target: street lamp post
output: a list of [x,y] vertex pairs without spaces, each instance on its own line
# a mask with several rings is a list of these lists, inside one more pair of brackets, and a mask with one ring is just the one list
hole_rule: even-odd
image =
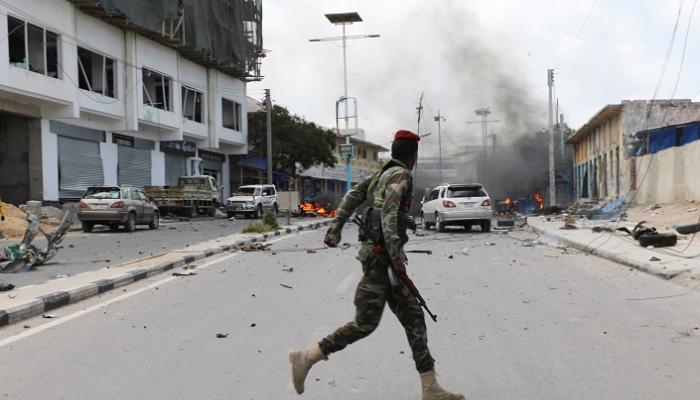
[[[352,35],[348,36],[346,33],[346,25],[350,25],[357,22],[362,22],[362,19],[357,12],[349,12],[347,13],[339,13],[325,14],[326,18],[335,25],[340,25],[342,28],[342,36],[313,39],[309,39],[310,42],[342,41],[343,53],[343,76],[344,92],[343,96],[336,104],[336,110],[339,101],[344,102],[344,116],[341,118],[336,114],[336,123],[339,118],[345,121],[345,146],[351,146],[350,137],[357,132],[351,133],[349,127],[349,120],[354,117],[357,128],[357,106],[355,101],[355,111],[353,116],[349,116],[348,103],[349,99],[348,94],[347,61],[347,40],[371,38],[377,38],[381,36],[377,34],[359,35]],[[352,155],[346,157],[347,192],[352,188],[352,180],[351,165]],[[337,128],[339,134],[339,129]]]

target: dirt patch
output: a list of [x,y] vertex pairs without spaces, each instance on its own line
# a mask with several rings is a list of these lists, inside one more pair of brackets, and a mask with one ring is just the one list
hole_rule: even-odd
[[[5,221],[0,222],[0,231],[3,237],[10,239],[15,239],[22,238],[26,230],[27,226],[26,218],[27,214],[19,208],[11,204],[3,203],[3,208],[5,216]],[[42,216],[40,221],[41,227],[46,233],[53,233],[60,223],[63,211],[54,207],[42,207]]]
[[[635,222],[644,221],[648,221],[647,226],[653,226],[660,230],[664,230],[669,231],[673,229],[673,225],[681,225],[697,223],[700,216],[700,205],[696,202],[680,202],[672,204],[661,204],[657,206],[649,204],[634,206],[626,210],[628,214],[628,219]],[[696,211],[688,211],[694,209]]]

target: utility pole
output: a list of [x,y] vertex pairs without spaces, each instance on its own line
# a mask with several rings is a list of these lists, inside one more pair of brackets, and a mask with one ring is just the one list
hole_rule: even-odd
[[439,153],[439,159],[440,179],[440,183],[444,183],[443,171],[442,158],[441,137],[441,121],[446,119],[442,116],[440,110],[438,110],[438,115],[434,117],[434,120],[438,122],[438,131]]
[[479,180],[484,180],[485,175],[483,171],[485,168],[485,164],[487,159],[488,145],[488,140],[487,136],[488,126],[489,123],[494,123],[501,122],[498,120],[488,120],[488,116],[491,112],[489,107],[483,107],[476,110],[475,111],[476,114],[482,118],[478,121],[467,121],[466,124],[481,124],[482,132],[482,153],[478,167]]
[[272,161],[272,134],[271,117],[272,105],[271,100],[270,89],[265,89],[266,116],[267,138],[267,184],[273,184]]
[[554,73],[554,69],[548,69],[548,88],[549,96],[548,119],[548,123],[550,136],[549,151],[549,205],[552,206],[556,205],[556,186],[555,163],[555,159],[554,155],[555,149],[553,112],[553,95]]
[[422,114],[423,109],[422,102],[424,97],[424,93],[422,92],[419,100],[419,104],[417,108],[416,107],[417,113],[417,134],[420,135],[420,125]]
[[[356,127],[357,128],[357,104],[355,101],[355,111],[353,116],[349,116],[348,103],[349,99],[348,94],[347,61],[347,40],[353,39],[377,38],[381,36],[377,34],[359,35],[352,35],[348,36],[346,33],[346,25],[350,25],[357,22],[362,22],[362,19],[357,12],[349,12],[347,13],[341,13],[325,14],[326,18],[335,25],[341,25],[342,29],[342,36],[338,37],[331,37],[316,39],[309,39],[310,42],[342,41],[343,53],[343,96],[340,100],[336,102],[336,125],[339,118],[338,113],[338,102],[342,101],[344,105],[344,115],[342,118],[345,122],[345,146],[351,146],[350,136],[358,132],[356,128],[354,133],[350,133],[349,124],[349,119],[354,118]],[[346,158],[347,191],[351,190],[352,184],[352,166],[351,168],[352,155]],[[337,126],[338,134],[342,134]]]

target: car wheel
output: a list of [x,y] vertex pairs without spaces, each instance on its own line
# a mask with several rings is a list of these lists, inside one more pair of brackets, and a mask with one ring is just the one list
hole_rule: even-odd
[[109,228],[112,232],[115,232],[119,230],[119,224],[111,224],[110,223]]
[[276,202],[273,206],[273,212],[276,216],[279,212],[279,211],[277,203]]
[[421,212],[421,218],[423,230],[427,231],[430,230],[430,223],[427,221],[423,212]]
[[92,232],[94,225],[93,223],[83,222],[82,221],[81,228],[82,226],[82,231],[88,233]]
[[485,221],[484,220],[481,224],[482,231],[486,233],[491,231],[491,221],[489,220]]
[[152,219],[149,225],[149,228],[152,230],[158,229],[159,227],[159,216],[158,212],[154,212]]
[[255,219],[259,219],[262,218],[263,212],[262,205],[258,205],[257,209],[256,209],[254,217]]
[[131,212],[133,213],[129,213],[125,226],[125,230],[128,232],[134,232],[136,229],[136,217],[135,213]]
[[236,215],[232,212],[227,212],[227,216],[230,220],[230,218],[234,218],[235,216]]
[[442,220],[438,212],[435,215],[435,219],[436,231],[439,232],[444,232],[445,230],[445,224]]

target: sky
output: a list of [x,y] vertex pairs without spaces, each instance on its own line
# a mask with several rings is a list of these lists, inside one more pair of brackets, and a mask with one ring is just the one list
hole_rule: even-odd
[[[604,106],[629,99],[657,99],[700,97],[700,12],[691,12],[698,0],[293,0],[263,0],[263,41],[267,54],[262,63],[263,80],[248,85],[250,97],[262,98],[263,88],[271,89],[273,101],[310,121],[329,127],[335,127],[335,101],[343,94],[342,49],[339,42],[311,42],[307,39],[340,36],[340,27],[330,24],[323,14],[356,11],[364,21],[348,27],[348,34],[380,34],[380,38],[348,41],[348,95],[358,99],[359,126],[365,130],[367,139],[388,147],[394,131],[401,128],[417,130],[417,108],[420,95],[424,93],[424,112],[421,133],[434,133],[421,142],[430,151],[437,150],[438,130],[434,117],[439,111],[444,117],[441,136],[443,152],[449,153],[461,145],[480,143],[480,125],[465,122],[479,120],[474,109],[489,106],[494,123],[488,128],[502,144],[547,125],[547,68],[555,68],[555,95],[567,122],[574,129],[582,125]],[[681,64],[686,33],[688,37],[682,69]]]

